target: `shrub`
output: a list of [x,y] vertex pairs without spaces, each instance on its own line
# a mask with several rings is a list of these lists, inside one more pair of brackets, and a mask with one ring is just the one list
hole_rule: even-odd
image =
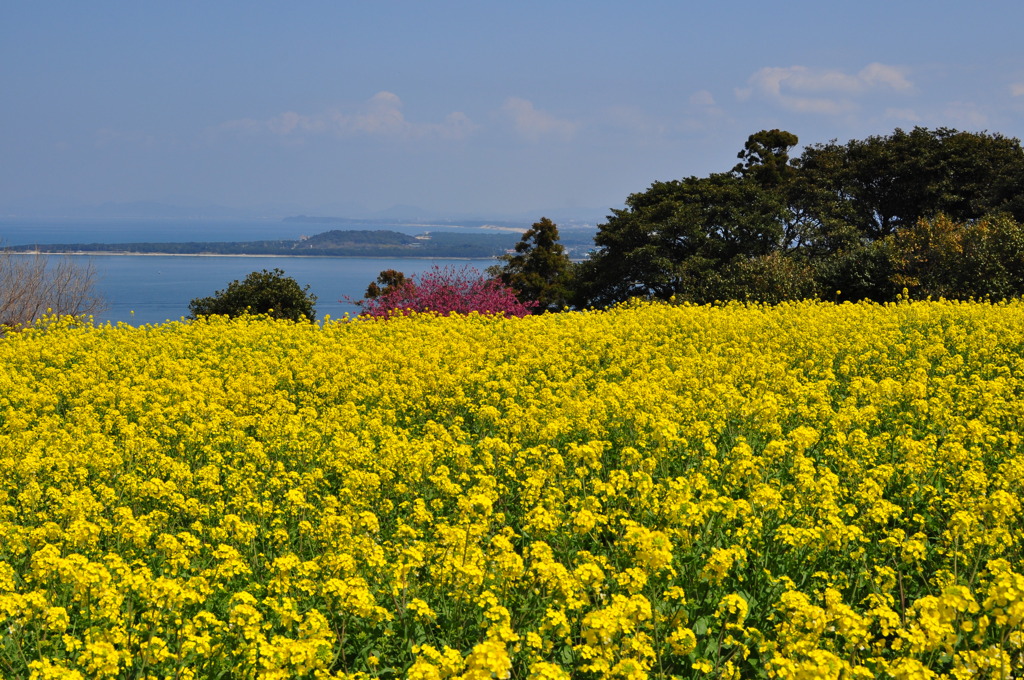
[[727,276],[722,287],[722,298],[774,304],[789,300],[807,299],[816,297],[818,292],[814,269],[810,264],[797,258],[778,253],[748,258],[738,258],[727,270]]
[[282,270],[276,268],[271,271],[252,272],[241,282],[236,280],[229,284],[226,290],[216,292],[214,296],[193,299],[189,305],[192,318],[210,315],[226,315],[232,317],[248,314],[265,314],[273,318],[297,321],[304,319],[311,321],[315,320],[315,295],[309,292],[309,285],[302,289],[293,278],[284,275]]
[[959,299],[991,297],[997,300],[1024,295],[1024,226],[1008,215],[991,216],[971,221],[954,221],[943,214],[931,219],[924,219],[888,237],[887,242],[892,253],[894,268],[892,279],[897,288],[905,287],[913,298],[940,297]]

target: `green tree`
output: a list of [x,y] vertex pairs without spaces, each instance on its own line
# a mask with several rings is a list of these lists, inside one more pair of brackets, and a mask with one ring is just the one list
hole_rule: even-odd
[[798,137],[790,132],[775,129],[768,131],[761,131],[750,136],[738,156],[743,162],[733,168],[734,175],[753,182],[772,194],[782,205],[779,214],[781,222],[781,238],[777,248],[784,253],[799,253],[804,256],[818,258],[852,246],[858,241],[859,235],[850,225],[849,216],[843,206],[821,181],[821,177],[805,169],[800,158],[790,159],[790,152],[798,143]]
[[769,131],[763,130],[748,137],[743,150],[738,153],[737,157],[744,161],[733,168],[733,173],[753,179],[765,187],[783,186],[793,181],[797,172],[795,165],[790,161],[789,151],[798,144],[798,137],[790,132],[774,129]]
[[536,313],[561,310],[568,304],[572,264],[559,240],[557,225],[547,218],[543,217],[525,232],[515,247],[515,254],[508,254],[499,258],[505,263],[489,268],[488,272],[500,279],[503,284],[513,289],[521,302],[537,302]]
[[388,269],[380,272],[375,280],[369,284],[364,295],[365,299],[375,299],[391,292],[399,288],[407,282],[408,280],[404,273],[394,269]]
[[912,297],[924,297],[959,299],[988,297],[998,299],[1024,295],[1024,225],[1005,214],[978,220],[957,222],[943,215],[930,219],[921,219],[913,226],[900,230],[886,239],[893,261],[892,283],[899,288],[906,288]]
[[297,321],[304,320],[315,321],[315,295],[309,292],[309,285],[302,289],[293,278],[286,276],[282,270],[276,268],[271,271],[252,272],[241,282],[235,280],[224,290],[216,292],[213,296],[193,299],[189,305],[191,318],[215,314],[233,316],[248,314],[265,314],[275,318]]
[[[920,128],[907,132],[897,129],[892,135],[807,146],[797,159],[789,155],[799,139],[783,130],[763,130],[749,137],[731,172],[655,183],[645,192],[629,196],[624,210],[616,210],[599,228],[592,257],[577,268],[575,304],[603,306],[634,297],[679,299],[704,302],[727,298],[769,300],[814,294],[842,299],[892,299],[900,275],[915,276],[898,268],[912,262],[900,248],[899,233],[943,213],[956,223],[973,223],[986,216],[1005,215],[1018,223],[1024,221],[1024,152],[1018,140],[994,134]],[[997,279],[1013,262],[996,252],[995,240],[981,241],[991,254],[979,257],[979,266],[1002,263],[990,272]],[[941,284],[942,291],[978,290],[977,286],[962,280]],[[963,246],[966,254],[981,247]],[[1006,290],[1010,282],[995,287]]]
[[867,300],[882,301],[894,299],[901,289],[894,284],[892,255],[888,239],[872,241],[859,241],[841,249],[810,259],[815,271],[818,288],[823,298],[841,301],[854,301]]
[[758,257],[776,251],[783,239],[785,202],[777,193],[763,187],[753,179],[731,173],[717,173],[705,178],[690,177],[683,180],[655,183],[645,192],[627,197],[625,209],[615,210],[595,236],[596,252],[578,268],[576,305],[604,306],[633,297],[668,299],[672,297],[699,302],[710,301],[720,296],[721,287],[718,283],[723,269],[737,257]]
[[1021,189],[1024,184],[1024,150],[1017,139],[995,134],[963,132],[947,128],[929,129],[916,126],[910,133],[897,128],[891,135],[870,137],[841,144],[834,142],[807,146],[798,162],[799,172],[819,189],[832,197],[832,209],[868,240],[883,238],[902,228],[914,226],[918,220],[944,214],[954,221],[971,220],[1006,211],[1019,221],[1024,219],[1024,204]]

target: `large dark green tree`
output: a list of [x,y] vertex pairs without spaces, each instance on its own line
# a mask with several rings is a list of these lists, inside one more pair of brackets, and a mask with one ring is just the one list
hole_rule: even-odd
[[309,292],[309,286],[302,288],[293,278],[286,276],[282,270],[276,268],[271,271],[265,270],[250,273],[243,281],[234,280],[225,290],[218,291],[212,296],[194,299],[188,304],[192,318],[211,315],[239,316],[245,314],[265,314],[274,318],[298,321],[303,320],[314,321],[316,296]]
[[785,203],[780,196],[751,179],[732,173],[717,173],[704,178],[695,177],[653,184],[648,191],[628,196],[625,209],[615,210],[595,236],[596,251],[578,269],[577,305],[603,306],[634,297],[665,299],[672,297],[701,302],[721,297],[720,281],[724,267],[738,256],[756,257],[776,251],[784,239]]
[[1017,220],[1024,220],[1022,189],[1024,185],[1024,152],[1018,140],[997,134],[964,132],[945,128],[931,129],[916,127],[908,132],[897,128],[891,135],[870,137],[841,144],[835,141],[807,146],[799,160],[799,172],[835,201],[834,208],[868,239],[878,239],[915,224],[918,220],[944,214],[954,221],[972,220],[1002,212],[1010,214]]
[[857,241],[859,236],[850,224],[848,208],[814,176],[804,171],[802,158],[790,158],[790,152],[798,143],[797,135],[784,131],[776,129],[768,131],[763,130],[750,136],[738,156],[743,161],[731,170],[734,175],[771,193],[783,205],[779,215],[781,222],[781,238],[778,243],[778,250],[784,253],[798,252],[804,255],[816,257],[842,249]]
[[740,162],[730,172],[654,183],[647,191],[629,196],[624,209],[615,211],[599,228],[592,257],[577,268],[575,304],[603,306],[634,297],[704,301],[732,298],[769,301],[815,295],[845,299],[890,299],[898,290],[891,236],[941,214],[963,224],[997,213],[1024,222],[1024,153],[1018,140],[995,134],[917,128],[862,140],[810,145],[797,157],[790,156],[798,137],[783,130],[764,130],[750,136],[738,155]]
[[556,311],[563,309],[568,303],[572,264],[559,239],[557,225],[545,216],[527,230],[516,245],[514,254],[508,254],[500,258],[504,264],[493,267],[488,271],[498,277],[503,284],[513,289],[521,302],[536,302],[535,312]]
[[814,255],[820,286],[827,294],[840,289],[842,299],[891,300],[902,288],[899,271],[900,263],[893,261],[893,246],[904,243],[901,233],[915,229],[919,222],[944,216],[955,223],[966,224],[990,215],[1005,214],[1019,220],[1024,219],[1024,152],[1018,140],[997,134],[965,132],[945,128],[931,129],[916,127],[908,132],[897,128],[891,135],[874,136],[841,144],[834,142],[807,146],[797,162],[800,181],[814,190],[822,223],[838,224],[847,240]]

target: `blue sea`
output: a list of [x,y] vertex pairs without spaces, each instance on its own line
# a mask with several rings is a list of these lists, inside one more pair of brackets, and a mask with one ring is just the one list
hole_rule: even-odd
[[[188,314],[188,304],[192,299],[211,295],[254,271],[278,268],[317,296],[316,308],[318,319],[358,313],[358,307],[350,301],[360,299],[367,286],[382,270],[395,269],[410,275],[417,274],[436,266],[471,267],[481,271],[494,262],[486,260],[387,258],[179,256],[143,255],[88,255],[73,257],[79,262],[92,264],[98,276],[98,291],[108,307],[94,318],[98,322],[122,322],[138,325],[177,320]],[[25,245],[55,243],[90,243],[232,241],[290,238],[327,231],[336,225],[302,224],[274,221],[204,221],[0,220],[0,245]],[[385,228],[410,233],[429,231],[431,227],[389,226]],[[380,224],[344,228],[381,229]]]

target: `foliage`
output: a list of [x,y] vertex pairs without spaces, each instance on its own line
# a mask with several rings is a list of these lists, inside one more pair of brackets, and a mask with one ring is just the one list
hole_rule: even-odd
[[[900,232],[915,229],[921,219],[933,219],[942,213],[954,222],[967,224],[998,213],[1024,222],[1024,152],[1018,140],[997,135],[918,127],[908,133],[898,129],[892,135],[807,146],[798,158],[789,157],[798,137],[782,130],[764,130],[750,136],[739,155],[740,162],[729,172],[653,184],[646,192],[630,195],[623,210],[615,210],[594,238],[598,250],[579,269],[575,287],[577,306],[605,306],[634,297],[708,302],[725,297],[759,300],[778,299],[778,295],[841,291],[840,299],[891,300],[900,289],[888,248],[896,242],[911,243],[917,238]],[[1011,279],[1018,268],[1005,253],[997,275],[1004,278],[985,289],[995,291],[1017,290],[1024,282]],[[815,280],[781,287],[777,265],[788,267],[790,275],[809,264]],[[958,278],[967,286],[943,291],[964,298],[979,288],[977,283]],[[751,278],[759,270],[767,279]]]
[[901,293],[902,286],[895,285],[890,240],[856,242],[813,261],[819,288],[825,299],[845,300],[849,301],[870,300],[882,301],[893,300]]
[[748,137],[743,150],[736,156],[743,162],[733,167],[733,173],[753,179],[758,185],[766,187],[775,187],[787,185],[795,178],[796,168],[790,163],[789,151],[798,144],[798,137],[790,132],[774,129],[769,131],[763,130]]
[[370,283],[367,288],[364,297],[368,299],[374,299],[386,294],[388,294],[406,284],[407,279],[403,272],[391,269],[381,271],[375,281]]
[[540,221],[535,223],[523,235],[515,247],[515,254],[507,254],[499,258],[504,264],[492,267],[487,272],[500,279],[503,284],[515,290],[520,302],[536,302],[535,312],[560,311],[566,307],[569,299],[572,264],[564,248],[559,241],[558,227],[549,219],[543,216]]
[[810,263],[803,259],[777,252],[751,258],[741,258],[733,261],[722,277],[721,290],[717,298],[723,300],[734,299],[774,304],[789,300],[816,298],[821,296],[815,269]]
[[[382,289],[371,284],[367,291],[367,298],[359,302],[363,315],[384,318],[427,312],[445,315],[453,313],[465,315],[475,312],[485,314],[520,317],[529,314],[533,304],[519,302],[514,291],[497,280],[484,277],[477,270],[467,267],[461,269],[435,266],[418,276],[406,278],[399,272],[385,271],[378,278],[378,282],[386,285]],[[371,296],[370,292],[376,292],[377,296]]]
[[944,214],[954,221],[968,221],[999,212],[1010,212],[1017,220],[1024,220],[1024,205],[1021,201],[1021,188],[1024,184],[1024,152],[1018,140],[997,134],[963,132],[947,128],[929,129],[916,126],[910,133],[897,129],[889,136],[874,136],[841,144],[835,143],[810,145],[801,156],[799,169],[824,187],[847,210],[846,217],[860,233],[872,239],[884,238],[902,228],[915,226],[919,219]]
[[263,318],[206,317],[187,324],[85,327],[63,320],[0,341],[0,676],[15,678],[468,678],[725,678],[1016,677],[1024,664],[1024,452],[1018,419],[1024,406],[1023,304],[901,302],[897,304],[631,305],[601,311],[505,319],[475,315],[299,324]]
[[0,335],[6,330],[23,328],[47,314],[81,316],[96,314],[104,308],[104,302],[96,290],[97,272],[91,263],[81,264],[67,257],[54,261],[43,255],[18,255],[3,250],[0,254]]
[[714,299],[717,288],[706,284],[722,267],[741,255],[754,257],[774,252],[783,236],[781,215],[784,207],[776,196],[755,183],[728,173],[717,173],[705,178],[691,177],[680,181],[656,182],[647,192],[630,195],[624,209],[614,211],[595,237],[596,252],[580,268],[580,295],[584,304],[602,306],[634,297],[664,299],[672,298],[702,302]]
[[931,219],[921,219],[914,225],[894,233],[888,240],[895,266],[894,283],[907,289],[912,297],[980,298],[984,297],[1001,298],[1021,296],[1024,292],[1024,225],[1005,215],[968,222],[956,222],[944,215]]
[[192,318],[211,315],[239,316],[245,314],[265,314],[277,319],[314,321],[316,296],[309,292],[309,286],[302,288],[293,278],[286,276],[281,269],[276,268],[271,271],[265,270],[250,273],[243,281],[232,281],[225,290],[215,292],[214,296],[193,299],[189,305]]

